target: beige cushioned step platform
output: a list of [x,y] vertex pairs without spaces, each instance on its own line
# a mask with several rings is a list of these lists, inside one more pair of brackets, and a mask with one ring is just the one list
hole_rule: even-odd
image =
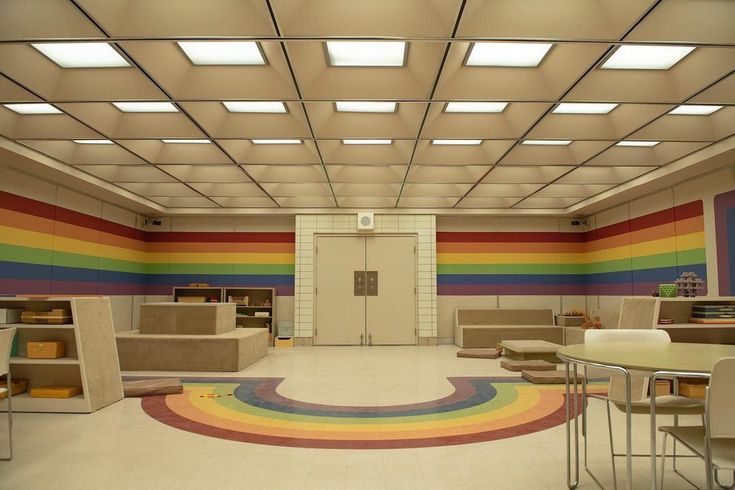
[[[560,370],[555,371],[522,370],[522,377],[533,384],[565,384],[565,372]],[[578,374],[577,380],[580,384],[583,380],[583,376]],[[573,374],[570,373],[570,382],[573,381]]]
[[217,335],[157,335],[153,334],[143,335],[136,330],[116,334],[116,338],[121,369],[125,371],[199,371],[212,372],[239,371],[266,355],[269,339],[268,328],[239,328],[229,332]]
[[551,342],[562,343],[563,339],[563,328],[554,325],[553,311],[547,308],[537,309],[467,309],[457,308],[455,312],[455,344],[463,348],[481,348],[494,347],[503,340],[510,339],[546,340]]
[[140,306],[140,334],[199,335],[216,335],[234,330],[236,326],[236,305],[232,303],[145,303]]
[[499,362],[501,367],[507,370],[515,372],[520,372],[525,370],[542,371],[554,371],[558,368],[555,364],[540,360],[517,360],[503,359]]
[[125,397],[136,397],[175,394],[183,393],[183,387],[180,378],[155,378],[151,379],[129,380],[123,380],[123,389]]
[[467,349],[461,350],[457,352],[457,357],[466,358],[495,359],[500,358],[500,353],[497,349],[491,348],[486,349]]

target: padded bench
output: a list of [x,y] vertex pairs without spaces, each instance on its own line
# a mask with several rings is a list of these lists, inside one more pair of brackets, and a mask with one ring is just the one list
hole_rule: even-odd
[[563,344],[563,327],[555,326],[553,309],[460,309],[455,309],[455,344],[462,348],[484,348],[495,347],[504,340],[543,340],[559,344]]

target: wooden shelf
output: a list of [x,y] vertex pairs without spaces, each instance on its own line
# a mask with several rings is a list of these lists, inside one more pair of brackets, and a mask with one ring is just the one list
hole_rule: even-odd
[[76,325],[72,324],[35,324],[15,323],[10,324],[0,324],[0,328],[6,328],[29,329],[74,329]]
[[[88,406],[89,402],[83,394],[69,398],[32,398],[27,392],[12,396],[12,406],[13,412],[42,412],[75,413],[85,413],[89,412]],[[0,411],[7,411],[7,398],[0,401]]]
[[51,365],[56,364],[63,364],[70,365],[79,364],[79,359],[72,357],[65,357],[54,359],[37,359],[22,357],[10,357],[10,364],[25,364],[42,365],[47,364]]
[[255,308],[272,309],[272,306],[262,306],[244,305],[239,305],[239,304],[235,306],[238,308]]
[[243,315],[236,315],[236,318],[251,318],[266,319],[270,319],[273,317],[271,316],[261,316]]

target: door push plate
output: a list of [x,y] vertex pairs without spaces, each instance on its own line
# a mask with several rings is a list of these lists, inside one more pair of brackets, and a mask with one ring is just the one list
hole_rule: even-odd
[[354,271],[354,296],[364,296],[366,293],[366,282],[365,271]]
[[367,291],[366,296],[378,296],[378,271],[366,271],[367,283]]

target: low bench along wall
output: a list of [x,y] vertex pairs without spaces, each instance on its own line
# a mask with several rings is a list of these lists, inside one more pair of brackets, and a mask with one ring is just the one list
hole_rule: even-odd
[[455,345],[464,348],[471,348],[494,347],[503,340],[544,340],[556,343],[563,344],[563,327],[554,326],[553,310],[549,309],[455,309]]

